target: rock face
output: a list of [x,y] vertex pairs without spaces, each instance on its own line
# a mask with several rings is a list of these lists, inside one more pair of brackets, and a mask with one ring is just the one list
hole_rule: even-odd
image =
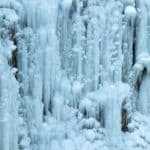
[[[95,150],[99,148],[106,149],[110,149],[114,147],[123,150],[127,148],[130,150],[150,147],[148,135],[143,138],[138,131],[139,128],[145,131],[149,128],[149,124],[146,120],[150,114],[150,96],[149,92],[150,88],[150,48],[149,44],[150,40],[150,3],[146,0],[60,0],[3,0],[0,4],[0,150],[75,150],[84,149]],[[134,144],[134,136],[139,136],[139,143]],[[143,128],[143,122],[146,122],[147,126]],[[121,131],[128,132],[127,135]],[[134,114],[138,114],[138,119]]]

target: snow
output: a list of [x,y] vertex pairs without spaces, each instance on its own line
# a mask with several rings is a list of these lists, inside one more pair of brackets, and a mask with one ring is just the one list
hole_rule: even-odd
[[149,74],[150,68],[150,55],[147,53],[142,53],[138,56],[137,60],[138,58],[138,63],[142,65],[147,69],[147,70]]
[[86,119],[82,119],[80,123],[80,128],[83,129],[93,129],[91,128],[98,129],[100,126],[100,124],[96,119],[92,118],[88,118]]
[[125,9],[125,15],[128,17],[135,18],[136,16],[136,11],[135,7],[131,6],[127,6]]

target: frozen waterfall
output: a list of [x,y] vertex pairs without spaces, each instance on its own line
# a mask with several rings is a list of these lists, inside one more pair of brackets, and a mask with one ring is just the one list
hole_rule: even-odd
[[[106,150],[111,150],[115,149],[128,150],[149,150],[150,144],[150,136],[142,134],[149,130],[150,104],[150,52],[149,48],[150,30],[150,2],[147,0],[42,0],[2,0],[0,3],[0,150],[86,150],[84,149],[95,150],[99,149]],[[136,144],[135,136],[138,139]]]

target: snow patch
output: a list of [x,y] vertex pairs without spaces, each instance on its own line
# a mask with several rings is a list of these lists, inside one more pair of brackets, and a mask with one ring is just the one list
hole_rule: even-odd
[[136,11],[135,7],[131,6],[127,6],[125,9],[125,15],[128,17],[135,18],[136,16]]

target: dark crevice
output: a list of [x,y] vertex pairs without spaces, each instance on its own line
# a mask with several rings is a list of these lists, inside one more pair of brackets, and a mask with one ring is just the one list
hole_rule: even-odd
[[139,75],[136,83],[135,88],[138,92],[140,91],[140,87],[143,80],[147,73],[147,69],[145,67],[143,70]]
[[104,119],[105,121],[104,116],[105,116],[104,111],[104,106],[103,108],[101,107],[99,111],[99,116],[98,121],[100,121],[101,127],[105,127],[105,122]]
[[84,117],[88,117],[87,114],[86,108],[85,110],[84,108],[83,115]]
[[126,108],[125,109],[126,102],[124,101],[122,105],[121,116],[121,129],[123,132],[127,132],[128,130],[128,122],[129,124],[128,116],[128,112]]
[[127,118],[127,114],[128,114],[126,109],[122,109],[122,113],[121,111],[122,117],[122,125],[121,130],[124,132],[128,131],[127,123],[128,124]]
[[14,68],[17,68],[17,49],[13,51],[12,54],[11,66]]
[[[42,93],[42,97],[43,109],[43,117],[46,116],[47,112],[46,114],[46,110],[44,104],[44,100],[45,102],[44,97],[44,89],[43,87]],[[44,118],[43,119],[44,121]]]
[[100,123],[101,127],[105,127],[105,117],[104,119],[105,115],[105,106],[103,104],[99,104],[99,107],[98,105],[97,111],[96,120]]
[[71,20],[73,16],[73,15],[77,10],[77,6],[76,1],[73,1],[72,4],[71,9],[70,7],[69,14],[68,15]]
[[85,31],[85,36],[87,39],[87,34],[88,22],[86,21],[84,21]]
[[87,1],[83,0],[82,2],[83,6],[80,11],[81,16],[84,15],[85,12],[88,6],[88,5]]
[[53,104],[52,101],[52,97],[49,102],[49,107],[48,108],[50,113],[52,113]]
[[135,21],[133,31],[133,45],[132,50],[133,56],[132,65],[134,65],[136,61],[136,35],[137,37],[136,32],[136,19]]
[[[10,29],[9,33],[10,31],[9,36],[10,34],[10,40],[13,41],[14,46],[16,46],[16,49],[13,50],[11,56],[11,57],[8,62],[8,63],[12,68],[16,68],[17,70],[18,66],[17,63],[18,65],[18,60],[17,56],[18,58],[17,53],[18,53],[17,44],[17,39],[15,38],[16,32],[15,26],[14,26]],[[16,79],[19,79],[17,78],[18,74],[18,71],[14,74]]]

